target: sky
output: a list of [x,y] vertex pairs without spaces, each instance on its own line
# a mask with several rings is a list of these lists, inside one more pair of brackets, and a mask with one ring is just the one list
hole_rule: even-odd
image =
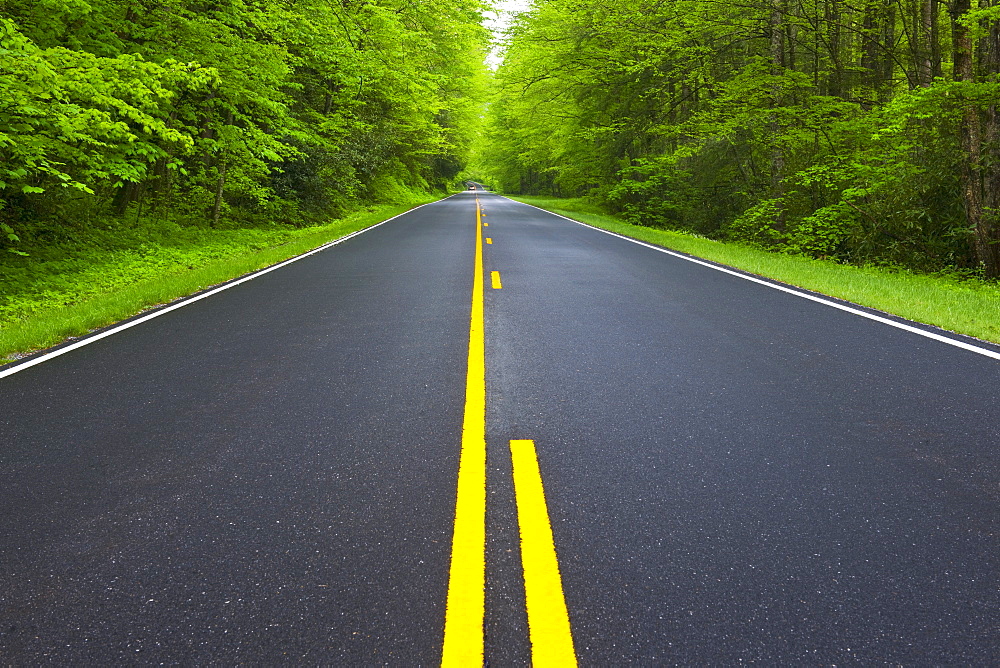
[[[510,23],[514,15],[519,12],[527,10],[531,4],[531,0],[498,0],[494,3],[497,8],[497,12],[493,13],[487,13],[488,20],[486,22],[487,27],[493,30],[497,40],[503,31]],[[500,57],[497,48],[495,47],[487,58],[487,62],[491,68],[496,68],[500,61]]]

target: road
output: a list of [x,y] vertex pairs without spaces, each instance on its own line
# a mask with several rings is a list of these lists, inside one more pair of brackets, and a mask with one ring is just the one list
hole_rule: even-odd
[[[466,192],[416,210],[329,249],[0,379],[0,659],[10,664],[75,663],[438,664],[446,642],[446,606],[486,631],[477,639],[449,628],[456,646],[479,642],[490,666],[536,664],[555,636],[531,636],[550,615],[527,616],[523,569],[539,560],[518,529],[529,506],[522,459],[515,499],[510,442],[533,441],[544,490],[542,517],[548,516],[559,568],[550,598],[568,611],[572,649],[581,665],[896,664],[990,665],[1000,662],[997,507],[1000,496],[1000,361],[653,250],[488,193]],[[484,325],[480,396],[473,388],[477,291]],[[462,596],[484,567],[485,600]],[[476,566],[478,519],[484,511],[485,553]],[[468,508],[471,529],[456,529],[456,508]],[[477,464],[476,438],[485,439],[485,462]],[[461,457],[468,495],[457,492]],[[477,400],[483,436],[471,428]]]

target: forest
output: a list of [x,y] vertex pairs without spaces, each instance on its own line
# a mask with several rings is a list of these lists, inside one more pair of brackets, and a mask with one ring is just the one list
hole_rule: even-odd
[[[577,198],[633,224],[846,265],[931,274],[976,285],[1000,278],[1000,7],[994,0],[616,0],[537,0],[498,37],[483,24],[498,7],[479,0],[0,0],[0,350],[18,350],[82,332],[286,257],[255,252],[301,252],[478,179],[508,194]],[[4,335],[39,316],[148,283],[149,290],[106,312],[67,316],[66,324],[4,343]],[[188,272],[189,276],[168,291],[154,284]],[[499,38],[501,60],[494,72],[486,62]],[[227,261],[202,277],[197,270]]]
[[992,0],[774,0],[544,0],[520,16],[507,35],[504,59],[496,74],[480,161],[490,180],[506,192],[587,197],[636,224],[687,231],[711,238],[847,263],[992,279],[1000,276],[1000,4]]
[[273,225],[301,226],[330,219],[370,202],[400,202],[412,194],[445,189],[462,169],[481,114],[486,75],[484,56],[489,40],[478,2],[378,0],[0,0],[0,255],[45,256],[54,249],[103,235],[107,240],[136,227],[170,225],[219,229]]

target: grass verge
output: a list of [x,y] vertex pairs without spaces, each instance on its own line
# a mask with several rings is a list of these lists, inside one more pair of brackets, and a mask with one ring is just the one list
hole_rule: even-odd
[[0,312],[0,364],[122,320],[141,312],[288,259],[404,212],[419,204],[434,201],[437,197],[401,205],[384,205],[357,212],[325,225],[279,231],[241,230],[209,235],[182,249],[156,246],[143,252],[111,253],[104,258],[93,258],[79,267],[57,273],[41,270],[37,279],[25,285],[5,286],[4,307]]
[[715,241],[693,235],[625,223],[583,199],[562,199],[517,196],[510,198],[625,236],[723,264],[762,276],[899,316],[991,342],[1000,343],[1000,284],[974,280],[962,280],[945,276],[918,274],[875,267],[859,267],[805,257],[771,252],[742,245]]

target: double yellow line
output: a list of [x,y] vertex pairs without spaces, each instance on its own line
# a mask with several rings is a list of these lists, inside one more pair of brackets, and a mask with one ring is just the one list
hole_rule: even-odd
[[[464,419],[442,659],[442,666],[482,666],[484,662],[486,504],[486,454],[485,421],[486,415],[483,239],[481,207],[476,198],[477,227]],[[530,638],[533,666],[576,666],[576,660],[554,544],[534,443],[529,440],[510,441],[513,467]],[[499,287],[499,276],[493,271],[493,287]]]
[[481,213],[477,197],[477,228],[469,346],[465,405],[449,583],[442,662],[442,666],[482,666],[484,652],[485,576],[486,447],[485,438],[485,333],[484,329]]

